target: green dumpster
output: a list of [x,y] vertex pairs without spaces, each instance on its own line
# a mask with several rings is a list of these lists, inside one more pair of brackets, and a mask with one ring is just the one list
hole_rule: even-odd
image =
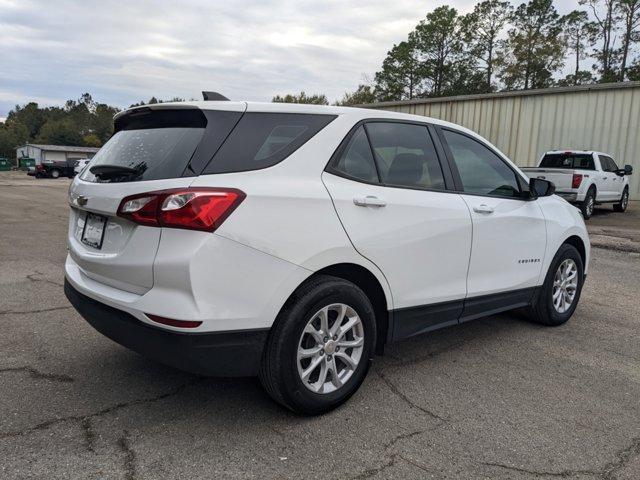
[[35,167],[35,159],[27,157],[24,157],[19,159],[19,169],[21,170],[25,170],[25,171],[29,169],[29,167]]
[[7,171],[11,169],[11,163],[7,158],[1,157],[0,158],[0,171]]

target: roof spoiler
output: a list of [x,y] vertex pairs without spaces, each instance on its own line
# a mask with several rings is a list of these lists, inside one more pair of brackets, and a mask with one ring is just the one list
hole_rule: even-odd
[[202,91],[203,99],[206,101],[229,101],[229,98],[228,98],[217,92]]

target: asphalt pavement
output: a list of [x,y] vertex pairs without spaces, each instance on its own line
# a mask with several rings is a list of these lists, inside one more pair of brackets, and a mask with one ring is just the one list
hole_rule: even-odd
[[119,346],[93,330],[70,306],[62,291],[66,247],[68,179],[38,180],[13,172],[0,175],[0,478],[81,478],[128,479],[193,478],[239,479],[252,478],[384,479],[395,478],[507,478],[640,479],[640,204],[634,201],[626,214],[614,213],[609,206],[598,210],[588,225],[595,238],[589,277],[574,317],[564,326],[549,329],[529,323],[513,313],[485,318],[391,345],[376,361],[363,386],[346,405],[324,416],[310,418],[294,415],[272,402],[255,379],[206,379],[159,365]]

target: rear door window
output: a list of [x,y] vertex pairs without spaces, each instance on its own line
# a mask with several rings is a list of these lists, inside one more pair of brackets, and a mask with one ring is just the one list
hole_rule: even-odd
[[373,122],[365,124],[370,139],[381,181],[384,185],[441,190],[445,189],[445,185],[442,171],[433,142],[426,126],[412,124],[391,122]]
[[244,114],[233,131],[209,164],[204,170],[203,174],[227,173],[254,170],[270,167],[282,161],[303,145],[336,117],[332,115],[274,113],[257,113],[253,112]]

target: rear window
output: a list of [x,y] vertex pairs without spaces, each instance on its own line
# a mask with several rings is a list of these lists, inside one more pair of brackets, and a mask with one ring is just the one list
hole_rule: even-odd
[[[89,168],[84,170],[81,178],[86,181],[107,182],[154,180],[181,177],[193,154],[203,137],[207,123],[206,116],[199,110],[160,110],[140,109],[117,119],[115,123],[116,132],[111,138],[99,151],[92,160]],[[107,174],[94,174],[90,170],[100,166],[105,167],[115,167]],[[122,174],[118,172],[119,167],[123,168]]]
[[574,169],[595,170],[595,167],[592,155],[588,154],[577,154],[560,153],[556,154],[545,154],[540,164],[540,167],[545,168],[561,168]]
[[220,149],[209,164],[204,170],[203,174],[227,173],[254,170],[270,167],[280,162],[293,153],[335,118],[335,116],[329,115],[276,113],[245,113]]

